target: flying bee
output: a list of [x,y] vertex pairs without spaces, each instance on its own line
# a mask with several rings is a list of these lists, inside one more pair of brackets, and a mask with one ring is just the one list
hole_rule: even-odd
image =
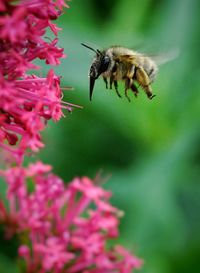
[[[119,98],[121,96],[118,90],[118,81],[122,80],[125,84],[125,95],[129,101],[128,90],[131,90],[137,98],[139,92],[138,89],[139,85],[144,90],[148,98],[151,99],[156,96],[152,92],[151,84],[155,79],[157,75],[158,69],[158,65],[165,62],[174,57],[175,56],[169,56],[163,60],[159,58],[155,57],[151,57],[137,52],[127,48],[119,46],[114,46],[102,51],[94,49],[85,44],[80,43],[85,47],[95,52],[96,55],[91,65],[89,72],[90,84],[89,82],[90,87],[89,88],[90,100],[92,99],[93,89],[94,91],[95,80],[99,78],[100,74],[102,76],[107,88],[108,88],[108,83],[111,90],[113,85]],[[137,88],[136,83],[139,83]]]

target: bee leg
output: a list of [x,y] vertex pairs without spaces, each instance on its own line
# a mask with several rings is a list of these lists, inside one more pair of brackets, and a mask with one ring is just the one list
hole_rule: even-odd
[[139,66],[138,68],[137,66],[136,73],[136,79],[137,81],[141,86],[146,93],[148,98],[151,99],[156,96],[152,94],[152,90],[150,84],[150,80],[147,74],[143,68]]
[[129,102],[131,102],[131,101],[128,95],[128,91],[130,87],[131,83],[131,79],[130,78],[126,78],[125,83],[125,95]]
[[104,83],[105,81],[106,89],[108,89],[108,83],[107,78],[103,77]]
[[121,96],[118,90],[118,84],[116,80],[114,80],[114,84],[115,90],[119,98],[120,97],[121,99]]
[[128,95],[128,89],[125,89],[125,95],[129,102],[131,102],[131,101]]
[[110,89],[112,89],[112,85],[114,81],[114,77],[111,76],[110,79]]
[[[110,89],[112,89],[112,85],[115,80],[116,72],[118,64],[119,63],[115,62],[114,67],[112,69],[110,79]],[[116,85],[115,82],[114,84]],[[115,89],[116,91],[116,86]]]
[[134,83],[132,83],[130,87],[133,92],[135,96],[136,97],[137,97],[139,93],[138,89]]

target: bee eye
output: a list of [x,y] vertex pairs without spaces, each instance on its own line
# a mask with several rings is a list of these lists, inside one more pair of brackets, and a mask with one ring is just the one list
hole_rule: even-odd
[[104,56],[101,61],[101,64],[99,70],[99,74],[100,74],[106,71],[110,63],[110,58],[108,56]]
[[108,67],[108,66],[110,62],[110,58],[107,56],[105,56],[102,61],[103,65]]

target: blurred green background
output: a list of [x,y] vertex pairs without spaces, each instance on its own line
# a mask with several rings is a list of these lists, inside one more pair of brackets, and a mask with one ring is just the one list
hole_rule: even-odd
[[[74,91],[65,91],[65,100],[71,102],[82,105],[84,110],[76,109],[57,124],[50,123],[44,135],[46,147],[37,157],[45,162],[54,166],[54,171],[68,182],[75,176],[87,175],[94,178],[99,170],[103,170],[103,175],[113,174],[104,186],[113,192],[112,203],[126,213],[121,221],[119,242],[124,245],[146,261],[140,273],[176,273],[197,272],[199,267],[200,253],[200,140],[200,70],[199,59],[200,23],[199,19],[200,1],[196,0],[84,0],[74,0],[69,3],[70,8],[57,22],[63,30],[60,34],[60,46],[64,47],[67,58],[62,60],[62,64],[55,71],[62,75],[62,85],[74,86]],[[180,54],[178,58],[160,67],[159,75],[152,87],[156,96],[151,102],[141,89],[137,99],[132,95],[130,104],[125,97],[119,99],[114,91],[106,90],[103,81],[99,79],[96,84],[92,102],[89,101],[88,86],[88,70],[93,58],[93,53],[81,46],[81,42],[100,49],[115,45],[121,45],[147,53],[168,52],[175,48],[180,48]],[[0,264],[6,260],[0,257]],[[123,85],[119,87],[123,95]]]

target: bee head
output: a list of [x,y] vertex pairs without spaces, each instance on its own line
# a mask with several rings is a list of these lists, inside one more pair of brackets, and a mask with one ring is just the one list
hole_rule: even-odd
[[95,80],[104,72],[108,69],[110,62],[110,57],[106,55],[105,54],[105,53],[98,50],[98,49],[96,50],[82,43],[82,45],[88,48],[96,53],[96,56],[90,68],[89,74],[90,82],[90,100],[92,99],[93,89],[94,91]]

